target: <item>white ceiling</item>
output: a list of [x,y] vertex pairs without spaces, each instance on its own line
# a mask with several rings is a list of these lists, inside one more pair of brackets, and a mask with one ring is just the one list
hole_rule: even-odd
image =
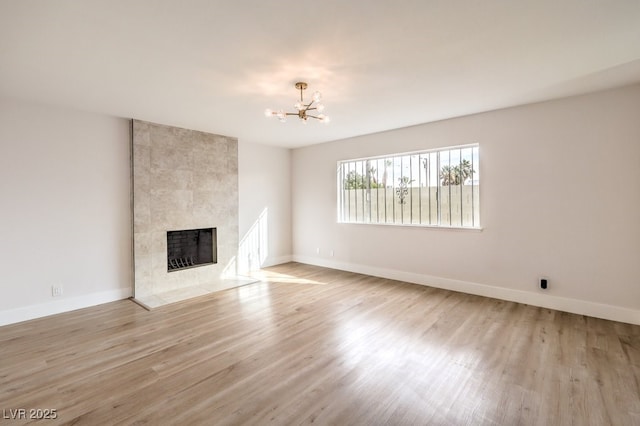
[[[244,141],[296,147],[489,110],[640,82],[640,0],[301,0],[219,1],[207,0],[0,0],[0,95],[233,136]],[[300,79],[309,83],[307,94],[320,89],[332,124],[313,122],[303,126],[296,117],[283,124],[263,116],[265,107],[291,109],[298,96],[293,84]]]

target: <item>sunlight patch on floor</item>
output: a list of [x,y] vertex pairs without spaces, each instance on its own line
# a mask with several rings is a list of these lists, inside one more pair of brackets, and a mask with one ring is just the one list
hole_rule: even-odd
[[289,275],[266,270],[258,270],[250,273],[250,276],[257,279],[262,281],[266,281],[276,283],[298,284],[315,285],[325,285],[326,283],[308,279],[301,278]]

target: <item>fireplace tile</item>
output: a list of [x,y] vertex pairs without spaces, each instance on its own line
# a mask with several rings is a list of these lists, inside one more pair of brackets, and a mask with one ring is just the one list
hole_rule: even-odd
[[[133,120],[133,149],[132,162],[134,181],[134,254],[136,299],[140,295],[150,296],[200,286],[216,288],[233,286],[233,280],[220,285],[220,277],[236,256],[238,248],[238,205],[237,140],[233,138]],[[167,272],[166,232],[170,230],[217,228],[218,236],[218,263],[201,267],[173,272]]]

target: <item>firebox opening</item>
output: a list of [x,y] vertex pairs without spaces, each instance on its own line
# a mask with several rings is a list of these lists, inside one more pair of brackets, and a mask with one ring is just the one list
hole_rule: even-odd
[[201,229],[170,231],[167,231],[167,250],[168,272],[174,272],[174,271],[217,263],[217,228],[205,228]]

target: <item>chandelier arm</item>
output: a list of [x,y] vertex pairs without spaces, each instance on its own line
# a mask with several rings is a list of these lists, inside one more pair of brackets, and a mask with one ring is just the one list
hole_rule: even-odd
[[313,100],[307,105],[306,106],[304,111],[306,112],[307,111],[316,109],[315,107],[313,108],[310,107],[312,106],[314,102]]

